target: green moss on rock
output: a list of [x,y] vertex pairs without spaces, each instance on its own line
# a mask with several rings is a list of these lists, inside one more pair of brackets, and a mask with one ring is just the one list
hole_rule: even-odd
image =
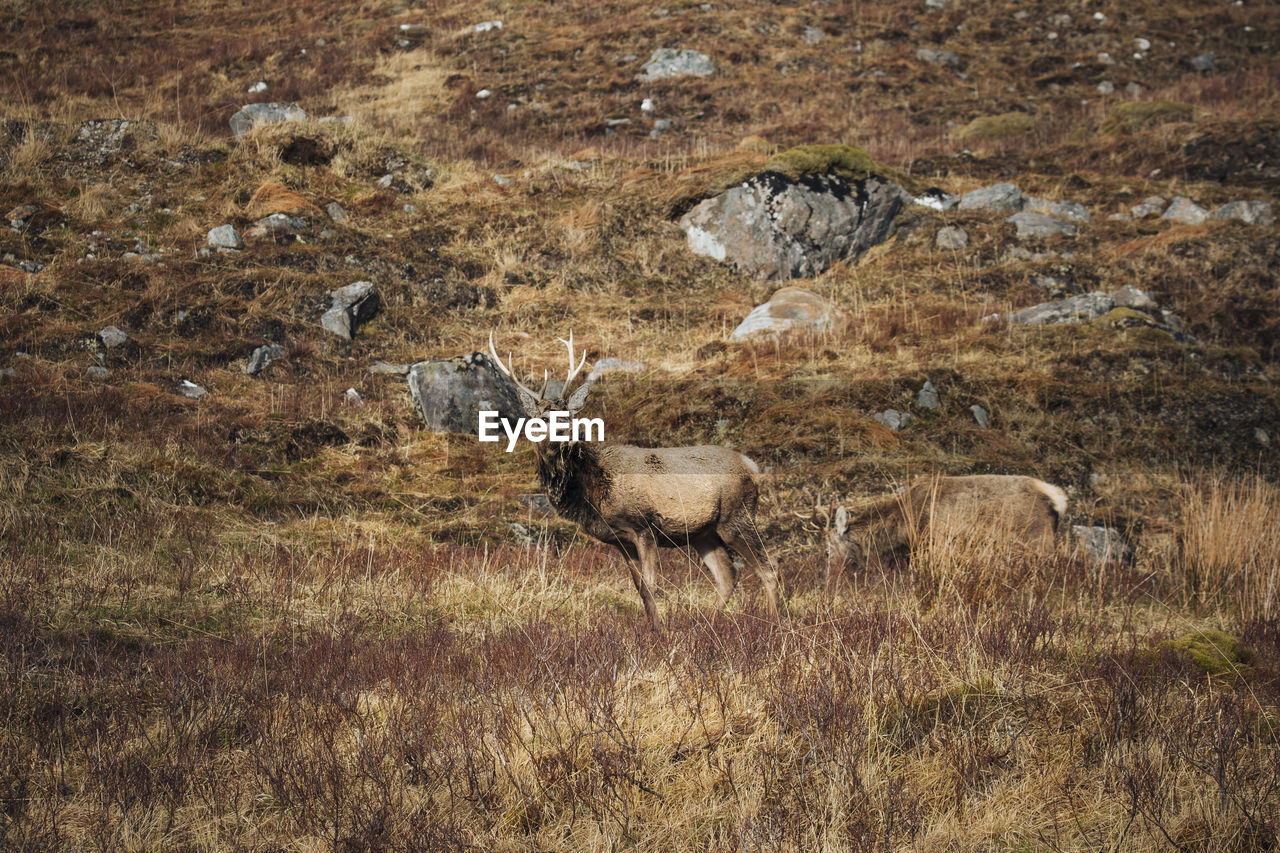
[[873,174],[886,174],[884,170],[863,150],[854,146],[833,144],[798,146],[770,157],[766,168],[796,179],[807,174],[829,173],[837,175],[850,182],[862,180]]
[[1195,666],[1210,674],[1218,676],[1238,675],[1253,662],[1253,654],[1239,639],[1224,632],[1211,629],[1192,633],[1161,643],[1161,648],[1173,651],[1184,656]]
[[996,140],[1025,134],[1034,130],[1039,126],[1039,121],[1035,116],[1020,112],[1010,112],[992,116],[982,116],[974,119],[955,133],[959,138],[987,140]]

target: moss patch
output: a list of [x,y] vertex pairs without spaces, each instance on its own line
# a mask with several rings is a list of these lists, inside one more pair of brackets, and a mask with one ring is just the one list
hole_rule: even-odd
[[1141,101],[1116,104],[1111,110],[1111,117],[1103,126],[1103,131],[1129,130],[1177,121],[1191,121],[1193,117],[1193,107],[1188,104],[1166,100]]
[[1161,643],[1159,648],[1171,651],[1183,656],[1197,667],[1210,674],[1220,676],[1239,675],[1253,663],[1253,653],[1236,638],[1219,630],[1207,630],[1192,633]]
[[998,115],[975,118],[955,133],[960,138],[967,139],[996,140],[1025,134],[1034,130],[1039,126],[1039,121],[1035,116],[1020,112],[1011,112]]
[[792,148],[771,157],[766,168],[796,179],[807,174],[831,173],[851,182],[863,180],[872,174],[885,174],[885,170],[881,167],[862,149],[846,145],[807,145]]

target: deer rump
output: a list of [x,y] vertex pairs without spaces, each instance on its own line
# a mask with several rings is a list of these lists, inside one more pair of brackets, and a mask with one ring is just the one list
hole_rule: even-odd
[[1058,527],[1066,509],[1066,496],[1059,487],[1031,477],[1014,475],[976,475],[957,477],[922,478],[911,484],[903,495],[879,501],[847,517],[842,507],[837,515],[835,528],[828,538],[826,575],[849,566],[861,567],[871,560],[894,560],[918,541],[982,541],[998,546],[1009,546],[1046,555],[1056,548]]

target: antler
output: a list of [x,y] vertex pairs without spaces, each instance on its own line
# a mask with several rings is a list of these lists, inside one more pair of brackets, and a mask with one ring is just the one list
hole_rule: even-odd
[[[547,387],[547,378],[544,370],[544,384],[541,392],[536,393],[522,384],[519,379],[515,376],[512,366],[504,365],[494,346],[492,330],[489,336],[489,345],[490,353],[500,370],[506,375],[523,391],[536,401],[542,401]],[[511,364],[511,356],[509,352],[507,361]]]
[[585,362],[587,355],[586,351],[582,354],[582,358],[575,368],[574,364],[573,333],[571,329],[568,341],[562,338],[557,339],[568,347],[569,372],[565,382],[565,388],[567,389],[569,384],[580,371]]

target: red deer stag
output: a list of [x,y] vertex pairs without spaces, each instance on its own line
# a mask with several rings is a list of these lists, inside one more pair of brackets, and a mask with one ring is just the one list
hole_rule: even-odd
[[[736,590],[736,570],[726,549],[731,549],[753,568],[763,584],[769,613],[777,620],[780,595],[778,570],[764,549],[755,521],[759,489],[759,468],[751,459],[733,450],[716,446],[653,448],[585,441],[551,442],[534,443],[538,478],[559,515],[577,523],[591,536],[618,549],[623,554],[653,630],[661,630],[653,593],[657,582],[658,548],[692,546],[712,573],[722,609]],[[546,398],[547,382],[537,394],[516,379],[510,357],[505,365],[495,351],[491,332],[489,352],[501,370],[516,384],[523,407],[531,418],[564,411],[571,419],[584,406],[590,382],[570,390],[587,357],[576,364],[572,340],[558,339],[569,348],[569,370],[562,391],[552,399]]]
[[826,562],[822,576],[826,582],[846,568],[863,568],[869,560],[882,558],[904,548],[927,533],[958,530],[981,531],[1035,552],[1051,553],[1055,547],[1058,526],[1067,508],[1067,497],[1059,487],[1031,477],[1012,475],[974,475],[954,477],[924,477],[913,482],[903,494],[873,502],[850,517],[843,506],[837,509],[834,526],[826,537]]

